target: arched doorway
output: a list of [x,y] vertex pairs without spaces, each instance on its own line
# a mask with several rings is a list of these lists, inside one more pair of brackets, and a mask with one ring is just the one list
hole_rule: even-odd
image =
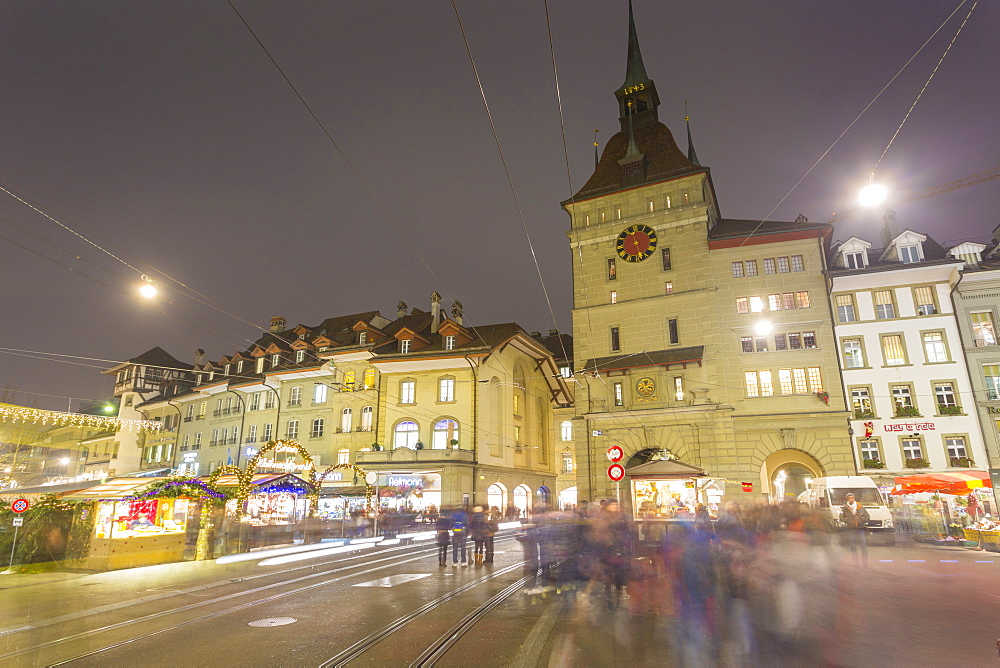
[[522,484],[514,488],[513,493],[513,503],[518,512],[519,517],[526,517],[531,508],[531,498],[532,496],[530,488],[526,485]]
[[577,489],[576,485],[562,490],[559,494],[559,506],[561,510],[564,510],[571,507],[576,507],[578,503]]
[[824,472],[818,461],[808,453],[795,449],[781,449],[768,456],[761,467],[761,478],[762,490],[773,503],[788,499],[793,499],[805,489],[810,479],[823,476]]
[[548,510],[550,502],[550,491],[548,487],[543,485],[538,488],[535,493],[536,497],[536,506]]
[[487,491],[487,501],[489,508],[496,508],[503,512],[506,510],[507,502],[507,490],[500,482],[490,485]]

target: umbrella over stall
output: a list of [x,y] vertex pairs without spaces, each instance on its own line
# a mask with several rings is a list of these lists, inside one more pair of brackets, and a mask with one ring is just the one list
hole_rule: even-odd
[[965,472],[917,474],[895,478],[896,488],[892,491],[892,495],[899,495],[926,492],[933,492],[957,495],[968,494],[971,490],[993,487],[988,473],[979,471],[967,471]]

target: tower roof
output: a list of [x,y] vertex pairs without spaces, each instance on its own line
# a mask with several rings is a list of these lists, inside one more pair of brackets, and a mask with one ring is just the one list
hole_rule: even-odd
[[627,63],[626,76],[622,88],[627,88],[642,83],[650,82],[650,80],[645,70],[639,45],[634,19],[631,0],[629,2],[629,29]]

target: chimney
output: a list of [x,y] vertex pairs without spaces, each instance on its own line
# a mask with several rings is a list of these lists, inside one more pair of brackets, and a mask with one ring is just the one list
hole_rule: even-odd
[[204,359],[205,351],[199,348],[194,351],[194,355],[195,365],[201,365],[204,363]]
[[441,297],[436,291],[431,294],[431,311],[432,319],[430,331],[435,334],[438,330],[441,318],[441,311],[440,307]]
[[404,318],[407,314],[408,307],[406,303],[401,300],[397,305],[397,318]]
[[550,329],[548,335],[548,336],[552,337],[553,336],[557,336],[559,333],[557,329]]
[[881,233],[881,237],[883,248],[887,248],[893,239],[900,235],[896,221],[896,212],[891,209],[887,209],[883,217],[884,223]]
[[459,325],[463,325],[463,308],[461,302],[455,299],[452,306],[452,320]]
[[529,333],[532,338],[538,339],[541,338],[541,333],[537,331],[534,331]]
[[285,317],[281,316],[271,317],[270,324],[270,332],[277,332],[284,331],[286,327],[286,321]]

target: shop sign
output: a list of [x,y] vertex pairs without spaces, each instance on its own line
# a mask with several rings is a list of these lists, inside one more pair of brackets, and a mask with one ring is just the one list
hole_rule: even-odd
[[186,452],[183,456],[183,462],[190,463],[196,461],[199,453]]
[[310,470],[313,465],[306,463],[301,464],[291,461],[278,461],[267,458],[260,458],[257,463],[258,469],[273,469],[281,471],[294,472],[301,472]]
[[249,446],[245,448],[245,455],[247,458],[251,458],[258,453],[259,449]]
[[418,476],[390,475],[382,475],[380,482],[380,486],[401,487],[424,487],[424,481],[422,477]]
[[742,487],[742,491],[747,492],[753,492],[753,482],[743,482],[741,483]]
[[896,423],[883,425],[885,432],[904,432],[927,431],[935,431],[936,427],[934,423],[930,422],[921,422],[911,423],[908,422],[904,423]]
[[989,414],[1000,414],[1000,407],[994,406],[988,406],[987,409]]

